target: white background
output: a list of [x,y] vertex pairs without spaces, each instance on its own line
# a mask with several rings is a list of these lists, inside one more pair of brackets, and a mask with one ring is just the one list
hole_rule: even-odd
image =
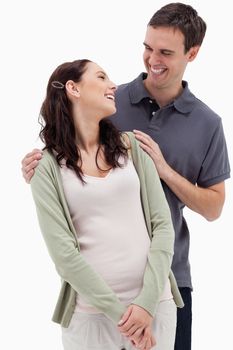
[[[1,271],[0,303],[1,325],[0,348],[32,350],[51,349],[61,350],[60,327],[50,321],[60,285],[59,278],[49,257],[38,227],[37,220],[29,186],[22,179],[20,162],[23,156],[33,148],[42,146],[37,138],[39,127],[37,122],[40,106],[44,97],[48,78],[57,65],[66,61],[82,58],[88,58],[97,62],[108,72],[111,79],[118,84],[132,80],[143,70],[142,56],[144,35],[147,23],[154,12],[168,2],[160,1],[105,1],[58,0],[46,1],[8,1],[0,7],[1,59],[0,71],[1,107],[1,241],[0,265]],[[185,214],[191,230],[191,248],[190,255],[194,288],[193,299],[193,350],[209,349],[213,350],[230,348],[232,343],[232,241],[232,183],[229,179],[226,184],[227,194],[225,206],[221,218],[209,224],[201,217],[187,210]],[[186,2],[195,7],[208,24],[208,30],[202,47],[196,60],[188,66],[185,77],[189,82],[191,90],[222,117],[229,151],[230,160],[232,165],[232,132],[231,128],[232,110],[232,39],[230,35],[232,28],[232,13],[230,9],[230,1],[224,0],[219,2],[199,1]]]

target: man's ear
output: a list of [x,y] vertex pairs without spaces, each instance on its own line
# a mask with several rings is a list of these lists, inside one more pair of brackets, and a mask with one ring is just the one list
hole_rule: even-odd
[[66,90],[71,96],[78,97],[80,96],[80,91],[78,89],[77,85],[74,81],[70,80],[69,79],[66,83]]
[[188,52],[188,58],[189,62],[192,62],[196,57],[200,48],[200,46],[193,46],[193,48],[192,46]]

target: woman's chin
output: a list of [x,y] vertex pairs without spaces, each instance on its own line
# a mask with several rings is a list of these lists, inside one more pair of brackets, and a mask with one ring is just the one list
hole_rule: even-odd
[[104,118],[108,117],[116,113],[116,108],[114,105],[114,107],[106,109],[106,110],[103,117]]

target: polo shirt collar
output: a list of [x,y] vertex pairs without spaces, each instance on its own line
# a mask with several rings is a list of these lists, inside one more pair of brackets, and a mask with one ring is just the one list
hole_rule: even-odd
[[136,104],[140,102],[145,98],[152,98],[149,93],[146,89],[143,83],[143,80],[146,78],[147,74],[145,73],[141,73],[138,77],[129,84],[129,93],[130,99],[132,104]]
[[195,106],[196,97],[191,93],[188,87],[188,83],[186,81],[182,81],[183,88],[183,92],[182,93],[178,98],[174,100],[173,104],[177,111],[186,114],[191,112]]
[[[181,95],[170,104],[170,106],[174,106],[175,109],[180,112],[185,114],[191,112],[195,106],[195,102],[196,98],[190,91],[188,87],[188,83],[186,81],[182,81],[183,87],[184,89]],[[143,81],[146,77],[146,73],[141,73],[138,77],[129,84],[129,93],[130,99],[132,104],[136,104],[138,103],[145,98],[153,99],[150,95],[148,91],[146,89],[143,83]]]

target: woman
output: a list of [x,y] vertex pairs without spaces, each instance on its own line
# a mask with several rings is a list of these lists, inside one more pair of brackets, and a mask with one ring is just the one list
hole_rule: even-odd
[[97,349],[106,350],[139,348],[140,349],[173,350],[176,322],[176,306],[182,307],[182,301],[170,268],[173,254],[174,234],[168,206],[155,168],[150,158],[143,152],[131,133],[121,135],[106,118],[116,112],[114,97],[116,88],[101,67],[87,59],[61,64],[53,73],[48,82],[46,97],[41,109],[42,125],[40,136],[45,144],[45,151],[31,182],[31,186],[41,229],[50,254],[63,281],[53,320],[61,324],[64,350],[81,350]]

